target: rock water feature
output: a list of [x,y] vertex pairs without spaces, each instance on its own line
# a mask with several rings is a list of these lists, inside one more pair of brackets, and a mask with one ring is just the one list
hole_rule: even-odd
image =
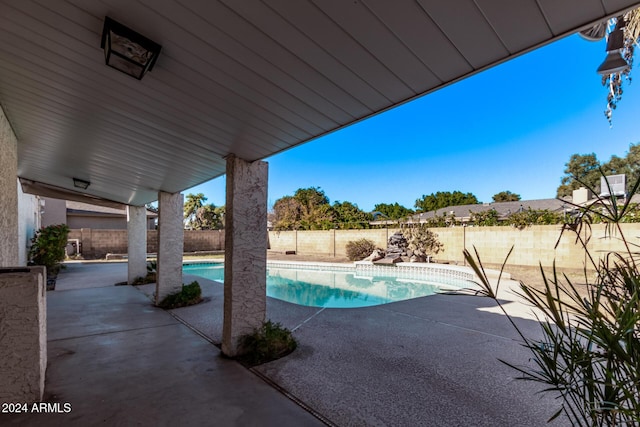
[[390,265],[405,261],[401,258],[407,255],[408,242],[401,232],[396,232],[389,238],[386,251],[387,252],[377,249],[368,257],[364,259],[367,261],[371,261],[375,264],[382,265]]

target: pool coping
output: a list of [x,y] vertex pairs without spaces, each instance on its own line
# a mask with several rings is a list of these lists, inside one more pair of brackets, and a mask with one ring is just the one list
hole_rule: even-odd
[[[433,275],[452,277],[468,280],[474,282],[478,282],[478,277],[475,272],[471,267],[448,264],[430,263],[406,262],[383,266],[377,265],[371,261],[356,261],[352,263],[337,263],[314,261],[297,261],[267,260],[267,267],[282,268],[303,268],[309,270],[318,270],[330,268],[334,271],[346,271],[369,275],[374,274],[394,273],[394,275],[401,276],[406,275],[410,276]],[[204,259],[202,260],[187,260],[183,261],[183,265],[201,264],[207,265],[220,264],[224,265],[224,259],[214,259],[208,260]],[[500,277],[504,280],[511,280],[511,274],[491,269],[484,270],[488,278],[493,279]]]

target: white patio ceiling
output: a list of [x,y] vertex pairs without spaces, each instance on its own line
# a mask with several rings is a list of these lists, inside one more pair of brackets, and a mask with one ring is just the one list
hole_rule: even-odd
[[[19,140],[19,178],[73,191],[73,176],[92,182],[85,193],[109,200],[138,205],[155,200],[159,190],[176,193],[225,173],[225,156],[232,153],[247,160],[262,159],[415,98],[637,5],[637,0],[228,0],[0,0],[0,102]],[[104,65],[100,41],[105,16],[109,16],[162,45],[162,51],[154,70],[140,82]]]

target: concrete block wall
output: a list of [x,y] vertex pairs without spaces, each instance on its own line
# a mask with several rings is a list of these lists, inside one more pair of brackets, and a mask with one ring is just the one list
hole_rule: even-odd
[[224,242],[225,234],[224,230],[184,230],[184,248],[185,252],[211,251],[224,250]]
[[46,311],[46,275],[44,267],[0,268],[0,403],[32,403],[41,401],[43,397],[47,358]]
[[[82,229],[72,229],[69,235],[69,239],[79,239],[81,243],[81,251],[83,256],[88,259],[93,258],[103,258],[109,253],[127,254],[128,248],[128,235],[127,230],[113,230],[91,229],[84,228]],[[187,252],[224,250],[224,231],[220,230],[185,230],[184,235],[184,251]],[[147,253],[157,253],[158,249],[158,245],[157,230],[147,230]]]
[[[583,268],[585,261],[585,254],[581,247],[575,244],[575,234],[566,231],[554,250],[562,231],[558,224],[547,226],[533,226],[520,230],[509,227],[470,227],[432,228],[444,246],[444,250],[435,256],[436,260],[453,262],[460,264],[464,263],[462,252],[465,247],[472,252],[475,245],[484,263],[501,264],[512,245],[514,249],[508,261],[509,265],[538,266],[539,261],[545,266],[552,266],[554,259],[557,265],[566,268]],[[362,230],[282,231],[269,231],[269,249],[277,252],[294,251],[299,254],[333,256],[342,257],[346,256],[346,244],[350,241],[365,238],[373,241],[378,247],[386,248],[387,239],[398,229],[370,229]],[[88,258],[104,257],[108,253],[127,253],[127,230],[99,230],[83,229],[71,231],[69,238],[81,240],[84,255]],[[185,252],[224,250],[224,232],[216,230],[184,230],[184,248]],[[617,237],[605,238],[606,225],[596,224],[592,226],[592,236],[587,247],[595,257],[603,257],[607,252],[625,250],[622,243]],[[639,244],[640,224],[622,224],[623,231],[631,243]],[[157,253],[157,230],[148,230],[147,239],[147,253]]]
[[[582,245],[576,244],[576,235],[569,231],[561,235],[561,225],[542,225],[528,227],[522,230],[510,227],[468,227],[432,228],[445,249],[435,256],[436,260],[464,264],[463,248],[473,253],[473,247],[477,249],[483,263],[490,264],[502,264],[512,246],[513,250],[508,260],[508,265],[535,266],[552,266],[555,259],[557,267],[583,269],[587,260]],[[345,256],[348,241],[366,238],[373,241],[379,246],[385,248],[389,237],[396,229],[371,229],[363,230],[289,231],[269,231],[270,250],[283,252],[293,250],[300,255],[313,254]],[[587,246],[592,255],[597,259],[601,259],[608,253],[614,251],[623,252],[625,248],[619,236],[607,234],[607,227],[602,224],[594,224],[591,228],[592,235]],[[640,223],[620,224],[624,234],[630,243],[640,244]],[[587,263],[588,269],[593,267]]]
[[281,252],[290,251],[295,251],[297,247],[297,231],[269,231],[268,236],[268,249],[275,251]]

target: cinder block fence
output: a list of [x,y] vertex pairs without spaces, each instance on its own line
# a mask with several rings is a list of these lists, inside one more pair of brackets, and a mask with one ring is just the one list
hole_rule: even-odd
[[[583,268],[586,259],[582,247],[576,243],[575,234],[566,232],[559,241],[561,230],[559,225],[529,226],[522,230],[510,227],[460,227],[431,229],[444,245],[444,250],[435,256],[436,260],[462,264],[464,260],[462,253],[464,247],[472,252],[474,247],[478,250],[483,262],[489,264],[501,264],[512,246],[513,250],[508,265],[537,266],[541,263],[548,267],[555,261],[558,266],[564,268]],[[378,247],[385,248],[389,237],[399,229],[370,229],[366,230],[273,231],[269,231],[269,249],[278,252],[294,251],[302,255],[318,255],[345,258],[347,242],[364,238],[372,240]],[[127,230],[73,229],[68,238],[79,240],[84,258],[102,258],[108,253],[127,253]],[[215,251],[224,250],[224,230],[185,230],[184,252]],[[588,246],[592,255],[598,258],[612,251],[624,251],[624,247],[618,236],[607,236],[605,224],[594,224]],[[640,223],[621,224],[625,235],[631,244],[640,244]],[[147,252],[157,253],[157,231],[149,230],[147,237]]]

